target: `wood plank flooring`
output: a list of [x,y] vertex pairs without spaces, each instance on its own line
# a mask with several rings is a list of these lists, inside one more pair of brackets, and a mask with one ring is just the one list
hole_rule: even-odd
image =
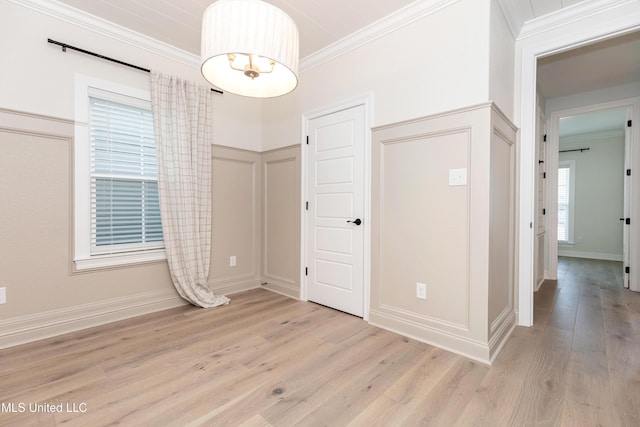
[[368,325],[360,319],[315,304],[300,302],[260,289],[233,295],[231,305],[209,310],[185,307],[148,315],[0,351],[0,426],[13,426],[289,426],[640,426],[640,295],[621,288],[621,263],[561,258],[559,281],[547,281],[535,296],[535,326],[517,329],[491,368],[445,351]]

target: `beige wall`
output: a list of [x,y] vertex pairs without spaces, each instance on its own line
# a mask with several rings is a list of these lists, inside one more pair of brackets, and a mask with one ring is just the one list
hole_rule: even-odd
[[[217,146],[213,146],[212,180],[212,255],[209,282],[209,287],[222,294],[259,286],[260,282],[260,231],[261,223],[260,190],[261,167],[260,153]],[[236,256],[236,266],[230,267],[230,256]]]
[[[515,203],[514,156],[515,129],[492,103],[374,129],[372,151],[372,278],[370,319],[372,323],[457,352],[486,363],[491,361],[515,324],[513,264]],[[450,169],[467,168],[467,185],[450,186],[448,180]],[[416,299],[416,282],[427,283],[427,300]]]
[[[296,145],[261,153],[215,146],[213,152],[213,238],[211,269],[209,285],[213,289],[223,293],[233,292],[261,285],[268,289],[296,298],[300,297],[300,146]],[[236,256],[237,266],[229,266],[230,256]]]
[[300,298],[300,233],[301,205],[300,198],[301,166],[300,161],[301,147],[297,145],[262,153],[263,222],[262,247],[262,276],[268,289],[296,298]]
[[172,286],[166,262],[72,274],[72,154],[73,124],[67,121],[4,111],[0,111],[0,286],[7,288],[7,303],[0,307],[0,347],[66,331],[182,304]]
[[[7,287],[7,303],[0,307],[0,347],[12,345],[183,304],[173,287],[166,262],[159,262],[75,273],[73,269],[72,240],[73,221],[72,162],[73,123],[68,120],[0,109],[0,228],[0,287]],[[218,293],[227,294],[256,287],[265,280],[273,290],[299,298],[300,161],[299,146],[263,153],[214,145],[212,163],[212,253],[209,286]],[[228,258],[236,255],[237,266],[230,267]]]
[[515,229],[516,193],[515,176],[516,152],[515,148],[516,138],[516,128],[500,111],[494,108],[491,113],[490,144],[490,194],[489,201],[490,205],[489,224],[489,276],[488,280],[489,292],[489,311],[488,315],[489,327],[489,346],[492,359],[497,353],[497,348],[504,339],[507,331],[515,322],[515,303],[516,299],[515,272]]

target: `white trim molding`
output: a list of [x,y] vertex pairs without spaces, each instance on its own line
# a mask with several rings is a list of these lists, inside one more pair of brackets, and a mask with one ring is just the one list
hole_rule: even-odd
[[[568,6],[551,13],[532,20],[526,21],[522,27],[518,39],[520,40],[563,27],[569,24],[586,19],[604,12],[608,12],[620,7],[637,5],[637,0],[592,0],[590,1],[585,1]],[[603,24],[603,29],[606,25],[607,24]]]
[[321,49],[301,59],[299,67],[301,73],[302,73],[373,41],[388,34],[451,5],[460,0],[417,0],[401,9]]
[[62,309],[41,312],[0,321],[0,348],[5,348],[80,330],[150,313],[186,305],[188,303],[180,298],[174,289],[163,291],[151,291],[123,297],[93,303],[89,303]]
[[537,59],[557,52],[569,50],[592,42],[637,30],[640,26],[640,3],[636,0],[598,0],[579,4],[585,7],[568,7],[561,12],[565,20],[559,21],[555,13],[526,24],[516,42],[515,97],[516,119],[520,128],[519,195],[520,199],[518,225],[518,271],[519,299],[518,320],[520,326],[533,326],[533,266],[534,252],[532,223],[534,216],[533,201],[534,201],[536,117],[536,65]]
[[73,25],[116,40],[192,67],[200,68],[200,60],[199,56],[158,40],[72,7],[55,0],[8,0],[13,3],[66,22]]
[[512,0],[497,0],[498,5],[500,8],[506,20],[514,39],[518,37],[523,24],[522,20],[519,16],[519,14]]
[[[16,4],[61,20],[76,26],[148,51],[196,68],[200,68],[200,59],[198,55],[184,50],[72,7],[55,0],[8,0]],[[460,0],[417,0],[403,8],[355,32],[320,50],[301,59],[299,68],[301,73],[308,70],[366,44],[372,41],[453,4]]]

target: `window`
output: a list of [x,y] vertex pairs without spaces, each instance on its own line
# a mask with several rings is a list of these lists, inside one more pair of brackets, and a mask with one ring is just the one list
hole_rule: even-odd
[[80,76],[76,78],[76,114],[77,118],[75,150],[75,235],[74,262],[77,270],[111,266],[164,259],[164,249],[158,197],[157,164],[152,115],[148,92]]
[[559,243],[574,244],[574,228],[575,194],[575,160],[559,161],[558,176],[558,223],[557,238]]

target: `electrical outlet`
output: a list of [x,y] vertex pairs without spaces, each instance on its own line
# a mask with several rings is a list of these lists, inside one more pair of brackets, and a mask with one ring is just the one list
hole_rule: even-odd
[[417,282],[416,285],[416,298],[426,300],[427,285],[424,283]]
[[576,242],[579,243],[583,243],[583,236],[577,236]]
[[229,266],[231,267],[235,267],[236,265],[236,256],[230,256]]
[[449,169],[449,186],[463,186],[467,185],[467,168],[462,168],[460,169]]
[[5,304],[6,302],[6,287],[0,287],[0,304]]

